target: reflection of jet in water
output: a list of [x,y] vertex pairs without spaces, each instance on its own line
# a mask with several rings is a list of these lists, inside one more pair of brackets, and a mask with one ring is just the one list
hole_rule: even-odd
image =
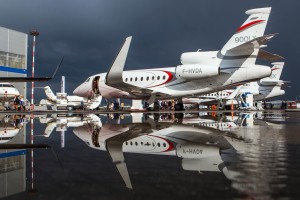
[[44,134],[45,137],[49,137],[55,127],[57,131],[62,131],[67,130],[68,127],[78,127],[82,126],[87,123],[93,123],[94,125],[99,124],[98,126],[102,125],[100,120],[98,116],[92,114],[84,115],[73,115],[69,116],[62,114],[54,114],[48,117],[40,117],[39,119],[41,124],[47,124],[45,129]]
[[21,116],[16,115],[14,116],[1,116],[0,127],[0,144],[2,144],[6,143],[14,138],[19,132],[22,127],[23,129],[24,122],[24,118]]
[[[201,173],[206,172],[223,172],[227,178],[234,176],[227,167],[228,162],[232,160],[230,154],[235,151],[227,140],[229,139],[238,142],[243,142],[242,140],[234,138],[228,132],[226,135],[220,130],[204,126],[198,123],[189,123],[176,120],[175,123],[169,122],[158,122],[149,118],[145,122],[120,124],[106,124],[99,126],[92,123],[87,123],[82,126],[74,128],[73,132],[90,147],[99,150],[107,151],[125,183],[128,188],[132,187],[123,152],[175,156],[182,158],[182,167],[184,170],[197,171]],[[193,118],[192,121],[196,122]]]

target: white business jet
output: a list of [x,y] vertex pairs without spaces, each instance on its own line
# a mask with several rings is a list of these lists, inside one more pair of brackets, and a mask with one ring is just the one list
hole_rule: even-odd
[[[189,52],[181,54],[181,65],[174,67],[123,71],[132,37],[127,37],[115,60],[107,73],[102,73],[91,76],[83,83],[76,88],[73,93],[76,95],[88,98],[92,98],[95,92],[99,92],[104,98],[122,98],[146,100],[151,106],[155,100],[172,99],[177,99],[182,100],[183,97],[188,97],[197,96],[225,89],[237,84],[258,80],[262,78],[270,76],[271,70],[270,66],[256,65],[256,58],[270,59],[278,56],[260,49],[277,34],[264,35],[265,30],[271,9],[271,7],[248,10],[246,13],[249,17],[237,30],[234,34],[221,50],[215,51],[205,51]],[[174,106],[176,110],[181,110],[183,107],[182,101]]]
[[[100,95],[96,96],[92,99],[88,99],[83,97],[71,95],[70,97],[69,95],[65,97],[67,101],[66,104],[70,109],[74,109],[79,108],[83,105],[85,108],[86,109],[92,110],[95,109],[99,106],[102,99],[102,98]],[[47,97],[47,100],[42,102],[46,102],[47,106],[48,105],[60,104],[60,98],[57,97],[53,92],[50,87],[51,86],[47,86],[43,88]]]
[[[284,66],[284,62],[276,62],[271,64],[274,66],[271,68],[272,72],[270,76],[259,80],[254,82],[247,83],[237,87],[236,89],[231,89],[219,91],[218,92],[201,95],[197,98],[184,98],[183,101],[184,104],[201,104],[208,105],[215,104],[219,101],[224,101],[230,104],[237,104],[238,102],[234,99],[240,96],[246,94],[253,94],[254,101],[258,101],[268,99],[274,97],[280,96],[285,94],[285,90],[280,87],[289,81],[279,80]],[[228,100],[234,100],[232,102]]]

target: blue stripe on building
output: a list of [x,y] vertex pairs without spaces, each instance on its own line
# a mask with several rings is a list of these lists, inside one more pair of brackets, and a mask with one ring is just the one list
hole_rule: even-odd
[[17,73],[22,74],[27,74],[27,70],[26,69],[22,69],[14,68],[6,66],[0,66],[0,71],[9,72]]
[[19,151],[15,151],[4,153],[0,153],[0,158],[4,158],[11,157],[15,156],[24,155],[26,154],[26,150],[17,150]]

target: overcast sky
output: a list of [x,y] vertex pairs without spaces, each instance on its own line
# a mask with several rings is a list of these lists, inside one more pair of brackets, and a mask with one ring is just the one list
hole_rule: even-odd
[[[50,76],[62,55],[66,56],[64,62],[55,79],[45,83],[39,83],[35,86],[50,85],[55,92],[59,92],[61,76],[66,76],[66,88],[69,95],[82,82],[90,75],[107,71],[126,37],[132,35],[133,37],[125,69],[134,69],[173,66],[180,64],[180,53],[199,50],[219,50],[227,41],[247,17],[244,13],[248,9],[272,6],[272,11],[265,34],[278,33],[280,34],[269,43],[266,50],[284,56],[286,64],[283,72],[282,79],[291,81],[291,88],[286,88],[286,94],[283,99],[295,99],[300,93],[299,81],[300,67],[300,22],[300,1],[292,0],[253,0],[249,1],[233,0],[105,0],[25,0],[2,0],[0,8],[0,26],[27,33],[36,28],[41,34],[37,37],[35,76]],[[28,70],[31,75],[31,59],[32,37],[29,35],[28,62]],[[44,93],[36,94],[38,99],[45,98]]]

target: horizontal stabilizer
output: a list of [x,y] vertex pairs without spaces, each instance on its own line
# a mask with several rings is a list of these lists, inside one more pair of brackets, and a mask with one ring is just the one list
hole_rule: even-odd
[[275,54],[273,54],[264,50],[260,49],[258,54],[258,58],[263,60],[270,61],[276,61],[284,59],[282,56]]
[[260,49],[261,46],[266,44],[269,41],[275,36],[277,35],[276,32],[275,34],[263,35],[265,36],[258,37],[254,39],[240,45],[226,51],[226,56],[250,56],[256,50]]

